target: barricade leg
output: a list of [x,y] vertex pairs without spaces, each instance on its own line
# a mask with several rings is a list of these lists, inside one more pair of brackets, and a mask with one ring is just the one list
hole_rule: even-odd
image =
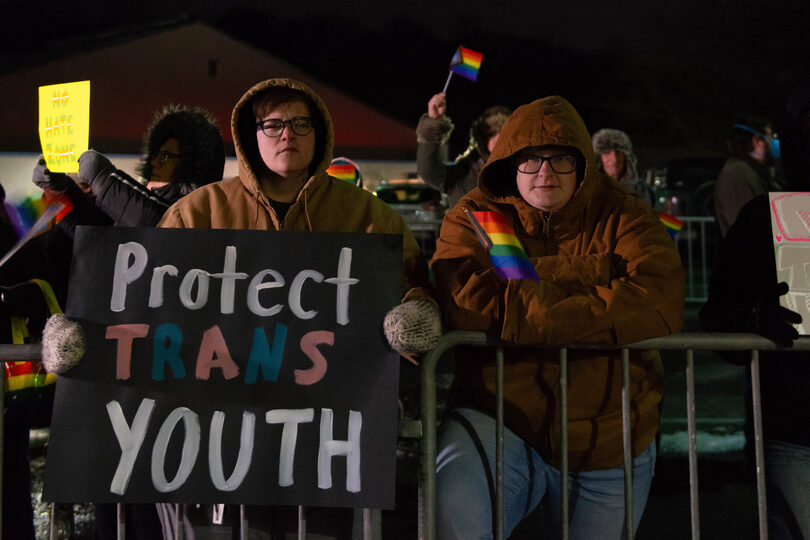
[[123,503],[117,503],[116,507],[117,509],[117,540],[125,540],[126,536],[126,516],[125,507]]
[[496,473],[496,500],[495,502],[496,514],[493,518],[496,526],[497,540],[503,540],[504,517],[503,504],[504,500],[503,491],[504,474],[503,473],[503,445],[504,441],[503,398],[503,346],[496,347]]
[[699,540],[700,536],[699,523],[699,498],[697,464],[697,452],[695,406],[694,365],[694,357],[692,349],[686,349],[686,389],[688,444],[689,476],[691,515],[691,528],[693,540]]
[[753,417],[755,440],[755,455],[757,490],[758,512],[760,540],[768,540],[767,513],[767,505],[765,479],[764,454],[760,386],[759,351],[755,349],[751,351],[751,376]]
[[564,348],[560,350],[560,415],[561,437],[561,464],[560,475],[561,487],[560,491],[561,495],[561,527],[563,540],[568,540],[569,536],[569,502],[568,461],[568,425],[567,402],[568,398],[567,391],[567,356],[568,349]]
[[622,415],[623,437],[624,471],[625,519],[626,540],[632,540],[634,535],[633,506],[633,489],[632,485],[633,481],[632,473],[633,469],[633,459],[630,412],[629,381],[629,348],[622,348],[622,375],[623,379],[622,390]]

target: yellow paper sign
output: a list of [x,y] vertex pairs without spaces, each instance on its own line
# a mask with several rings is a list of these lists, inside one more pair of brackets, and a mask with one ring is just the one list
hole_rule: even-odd
[[89,146],[90,81],[81,81],[39,87],[39,133],[43,154],[46,160],[48,169],[55,172],[78,172],[78,158]]

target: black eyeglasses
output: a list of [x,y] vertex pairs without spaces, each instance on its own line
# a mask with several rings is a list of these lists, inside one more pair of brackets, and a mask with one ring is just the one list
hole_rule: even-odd
[[516,159],[518,172],[529,174],[535,174],[541,170],[543,163],[547,161],[554,172],[560,174],[567,174],[576,171],[576,158],[570,154],[559,154],[546,157],[542,156],[528,155],[519,155]]
[[269,119],[258,122],[256,126],[258,132],[260,129],[264,135],[271,138],[280,137],[288,124],[294,134],[300,136],[306,136],[313,130],[313,122],[311,117],[295,117],[289,120]]
[[177,159],[183,156],[180,154],[172,153],[166,150],[161,150],[155,155],[155,159],[157,159],[159,164],[162,165],[166,163],[170,159]]

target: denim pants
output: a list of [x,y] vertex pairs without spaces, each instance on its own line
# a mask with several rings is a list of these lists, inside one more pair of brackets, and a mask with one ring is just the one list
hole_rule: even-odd
[[[458,408],[442,423],[438,437],[437,470],[437,529],[439,539],[493,539],[494,476],[495,468],[495,418],[471,409]],[[542,503],[545,538],[561,538],[561,495],[560,472],[543,461],[538,453],[508,429],[504,427],[504,537],[508,537],[521,520]],[[621,539],[624,534],[624,469],[620,468],[569,473],[569,531],[571,539]],[[633,461],[633,509],[634,531],[637,530],[650,488],[656,456],[654,443]],[[485,475],[481,451],[485,454],[491,475]]]
[[769,538],[779,540],[793,540],[810,539],[810,448],[771,439],[764,441],[765,473],[767,496]]

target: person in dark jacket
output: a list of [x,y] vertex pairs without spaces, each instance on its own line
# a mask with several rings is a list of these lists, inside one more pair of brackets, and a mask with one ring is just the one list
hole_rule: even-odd
[[[755,332],[789,348],[799,335],[794,325],[801,322],[802,316],[780,305],[779,298],[789,293],[788,283],[778,283],[768,195],[764,193],[754,198],[743,207],[723,240],[719,258],[711,279],[708,300],[699,313],[704,330],[722,332]],[[810,379],[810,358],[807,353],[777,351],[760,353],[761,387],[769,538],[796,539],[810,538],[810,501],[807,497],[807,487],[810,483],[810,396],[806,387]],[[783,161],[787,191],[810,191],[810,80],[797,87],[788,103],[784,124],[781,128]],[[747,362],[748,354],[727,356],[732,361]]]
[[[158,223],[167,209],[175,202],[195,189],[222,179],[225,159],[224,145],[221,134],[212,116],[203,109],[171,105],[159,110],[145,135],[143,157],[138,170],[140,175],[147,180],[145,185],[115,167],[107,157],[93,150],[86,151],[79,158],[80,183],[88,188],[86,193],[66,174],[50,172],[42,158],[34,169],[33,182],[47,192],[68,198],[75,208],[53,233],[63,235],[48,242],[51,247],[47,254],[59,259],[53,263],[63,268],[69,268],[73,231],[76,225],[106,225],[140,227],[153,227]],[[127,504],[127,538],[150,539],[163,535],[155,505],[139,504]],[[116,538],[116,505],[99,503],[96,507],[97,526],[101,538]],[[61,256],[55,257],[57,246],[62,246]],[[61,276],[67,286],[67,274]]]
[[726,140],[731,154],[718,176],[714,189],[714,207],[718,225],[722,235],[726,235],[741,209],[746,203],[755,197],[774,190],[779,187],[774,177],[773,167],[775,159],[779,158],[779,140],[775,138],[771,125],[766,121],[749,116],[737,116],[730,128]]
[[[225,160],[224,145],[221,134],[212,116],[203,109],[171,105],[159,110],[146,133],[142,160],[137,171],[146,181],[145,185],[115,167],[107,157],[94,150],[85,151],[79,158],[79,175],[92,191],[96,207],[116,226],[155,226],[169,206],[196,188],[222,179]],[[105,224],[96,212],[85,211],[86,201],[76,208],[76,200],[81,200],[73,181],[65,174],[48,172],[43,159],[34,170],[33,181],[41,188],[57,193],[67,193],[74,206],[74,220],[76,224],[93,225]]]
[[478,175],[490,153],[506,120],[512,111],[508,107],[496,105],[485,109],[473,123],[470,129],[468,148],[451,163],[447,163],[447,142],[455,126],[446,113],[446,94],[440,93],[433,96],[428,103],[428,112],[422,115],[416,128],[417,140],[417,171],[420,178],[428,185],[448,195],[449,208],[452,208],[461,197],[477,186]]

